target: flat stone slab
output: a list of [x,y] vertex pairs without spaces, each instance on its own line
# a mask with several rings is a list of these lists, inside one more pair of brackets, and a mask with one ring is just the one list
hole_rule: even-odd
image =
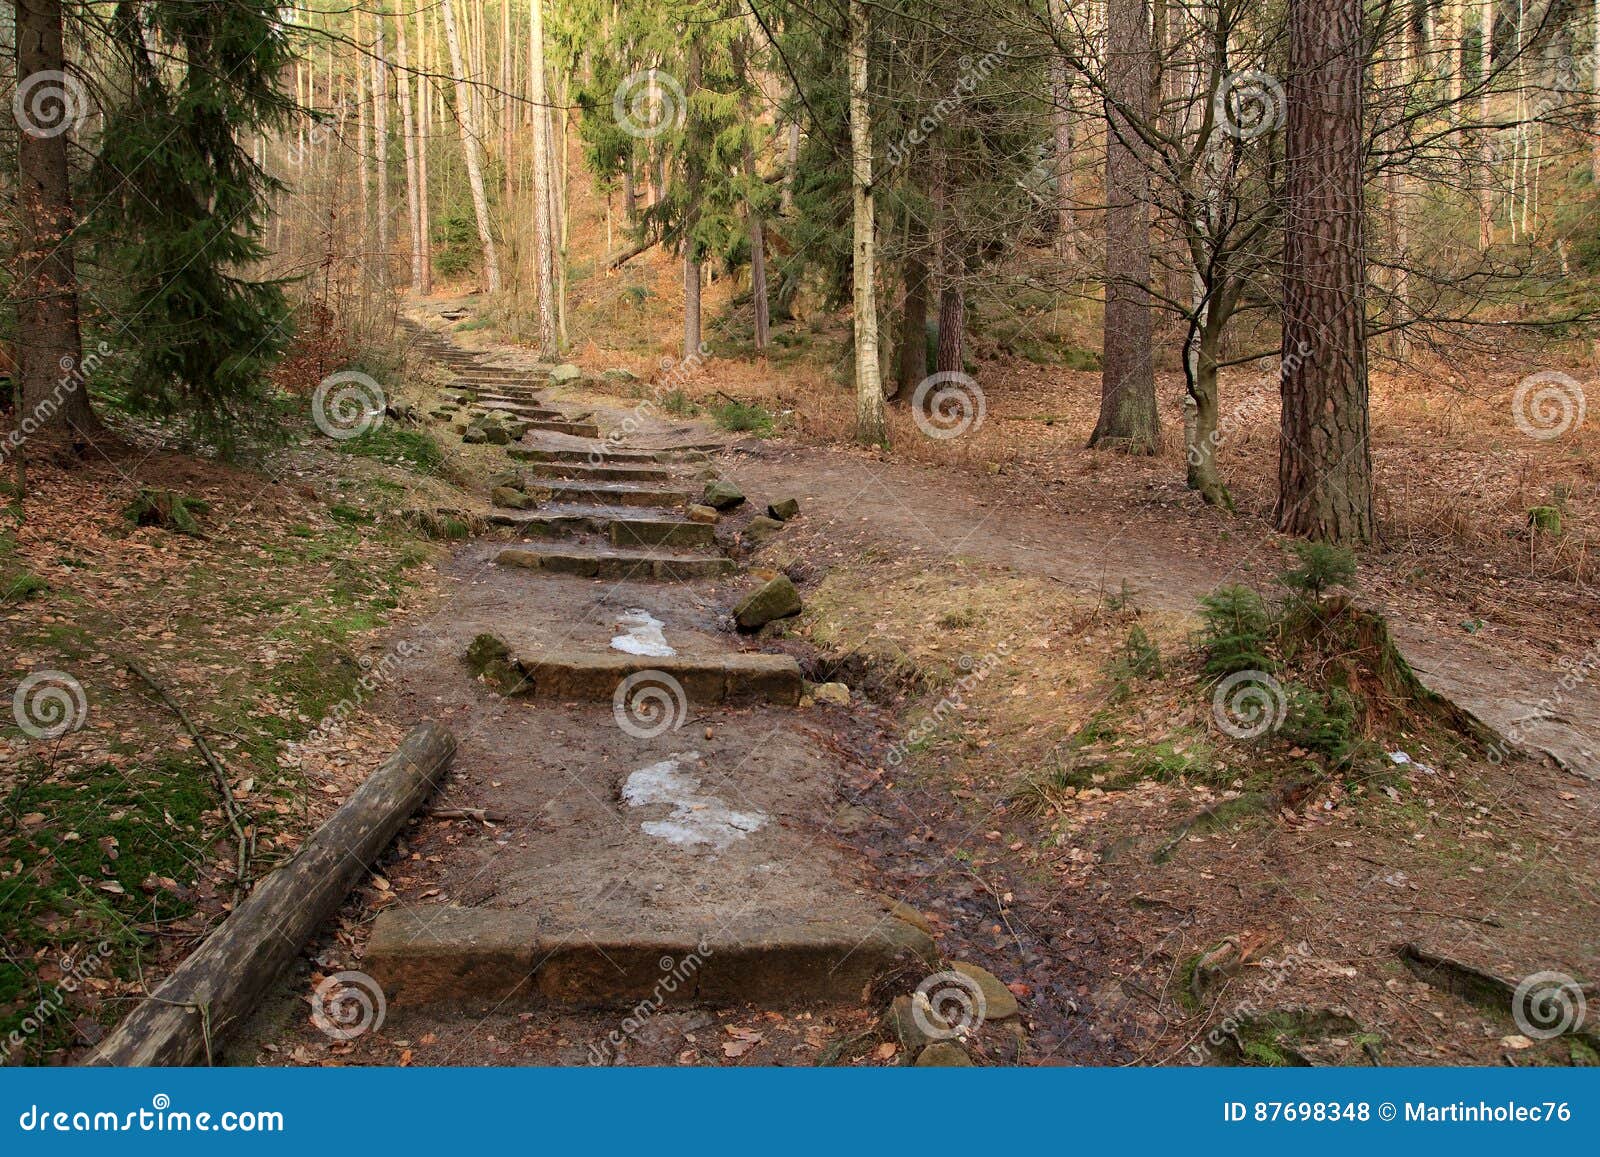
[[689,581],[721,577],[734,572],[737,568],[734,562],[726,557],[612,549],[592,549],[528,546],[504,549],[495,559],[498,564],[574,576],[613,580]]
[[529,1006],[630,1007],[647,998],[678,1006],[834,1004],[859,1005],[878,979],[905,970],[919,974],[937,967],[938,953],[933,941],[923,932],[890,916],[874,919],[866,911],[853,918],[727,926],[712,922],[663,929],[597,925],[559,926],[530,911],[457,908],[437,905],[386,909],[376,920],[363,964],[393,1006],[525,1004]]
[[619,482],[609,483],[553,480],[548,487],[551,501],[626,506],[677,507],[686,505],[690,497],[687,491],[635,483]]
[[593,422],[565,421],[548,419],[531,422],[532,428],[556,433],[568,434],[577,437],[596,439],[599,437],[599,426]]
[[747,652],[725,652],[707,655],[641,656],[618,652],[552,651],[510,656],[505,662],[520,680],[511,691],[514,695],[554,699],[564,702],[613,701],[618,687],[631,676],[643,673],[671,676],[690,705],[705,705],[729,702],[763,702],[779,706],[796,706],[804,684],[798,663],[792,656]]
[[519,533],[535,537],[553,537],[588,533],[604,535],[617,547],[705,547],[715,544],[714,527],[680,520],[641,517],[641,508],[597,506],[577,504],[547,504],[535,511],[496,511],[487,520],[493,525],[510,527]]
[[528,473],[536,476],[571,479],[581,481],[664,482],[671,478],[671,472],[659,465],[611,464],[594,465],[576,462],[547,462],[535,462],[529,466]]
[[579,463],[602,462],[622,464],[648,464],[663,461],[654,452],[617,450],[598,446],[593,449],[573,448],[538,448],[516,447],[508,449],[508,455],[517,460],[531,462],[572,462]]

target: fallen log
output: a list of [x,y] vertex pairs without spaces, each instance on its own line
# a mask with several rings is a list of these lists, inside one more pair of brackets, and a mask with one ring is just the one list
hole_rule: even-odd
[[434,790],[455,755],[456,741],[448,729],[426,722],[413,729],[396,750],[310,838],[292,860],[267,875],[192,955],[112,1032],[86,1063],[93,1065],[136,1066],[212,1064],[215,1046],[229,1030],[253,1011],[261,994],[276,980],[316,929],[336,910],[359,878],[387,847],[404,823]]
[[635,242],[603,258],[598,267],[600,272],[610,272],[643,253],[660,243],[660,237],[648,237],[640,241]]

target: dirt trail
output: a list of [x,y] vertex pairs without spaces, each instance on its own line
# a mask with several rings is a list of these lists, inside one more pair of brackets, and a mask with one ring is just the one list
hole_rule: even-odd
[[[1224,582],[1245,582],[1264,587],[1281,564],[1281,548],[1264,534],[1252,538],[1247,526],[1234,527],[1225,540],[1209,528],[1197,537],[1193,517],[1178,525],[1165,512],[1137,510],[1114,522],[1096,514],[1047,513],[1033,504],[1026,478],[992,478],[878,460],[849,451],[746,442],[726,464],[727,475],[754,492],[792,493],[842,540],[866,537],[914,551],[932,561],[966,557],[1045,576],[1093,594],[1129,590],[1139,603],[1163,610],[1192,611],[1199,597]],[[1600,687],[1556,668],[1510,659],[1497,640],[1479,640],[1460,631],[1462,614],[1440,604],[1421,615],[1392,605],[1379,590],[1365,594],[1386,611],[1401,651],[1425,681],[1531,751],[1548,754],[1589,779],[1600,775]]]

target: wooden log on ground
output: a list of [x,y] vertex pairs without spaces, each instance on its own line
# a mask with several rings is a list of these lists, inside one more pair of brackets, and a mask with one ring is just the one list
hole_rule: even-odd
[[253,1011],[261,994],[276,980],[317,928],[338,908],[357,881],[433,791],[454,757],[457,742],[448,730],[431,722],[414,727],[397,749],[310,838],[290,862],[268,874],[191,956],[112,1032],[86,1063],[97,1065],[136,1066],[211,1064],[216,1046],[228,1030]]

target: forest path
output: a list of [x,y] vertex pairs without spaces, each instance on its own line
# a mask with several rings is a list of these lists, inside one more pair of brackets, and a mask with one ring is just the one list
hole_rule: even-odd
[[[1111,515],[1086,502],[1078,513],[1047,512],[1037,505],[1026,478],[998,477],[880,460],[859,452],[779,443],[745,443],[724,467],[729,478],[753,491],[793,493],[826,529],[818,536],[839,542],[863,538],[912,551],[928,562],[970,558],[1050,578],[1095,597],[1129,592],[1137,604],[1191,614],[1202,595],[1227,582],[1245,582],[1265,591],[1283,563],[1282,545],[1264,530],[1240,518],[1217,533],[1197,528],[1194,513],[1153,506]],[[1533,650],[1465,633],[1459,624],[1470,615],[1444,602],[1397,604],[1378,582],[1362,590],[1363,597],[1384,611],[1403,654],[1428,686],[1470,710],[1518,745],[1548,757],[1594,781],[1600,774],[1600,690],[1576,664],[1571,671],[1512,655]]]

